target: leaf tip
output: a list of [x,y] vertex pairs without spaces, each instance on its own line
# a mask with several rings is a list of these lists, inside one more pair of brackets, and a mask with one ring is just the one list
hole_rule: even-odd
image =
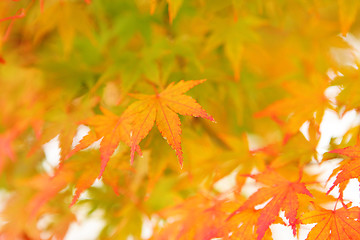
[[78,196],[75,195],[72,200],[73,201],[69,204],[69,208],[70,208],[77,202]]
[[183,160],[182,155],[180,158],[179,156],[179,162],[181,171],[183,168]]
[[113,190],[116,195],[119,196],[120,195],[118,189],[116,187],[112,187]]
[[215,119],[210,115],[209,114],[209,118],[208,118],[211,122],[216,123],[217,123]]
[[326,196],[327,195],[333,190],[336,185],[332,185],[328,191],[326,192]]
[[78,200],[81,193],[82,192],[78,190],[80,189],[76,189],[74,195],[70,204],[69,203],[69,208],[71,208],[77,201]]

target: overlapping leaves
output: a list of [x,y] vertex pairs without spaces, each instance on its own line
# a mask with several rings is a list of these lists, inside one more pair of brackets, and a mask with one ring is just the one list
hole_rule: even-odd
[[75,152],[90,146],[94,142],[102,138],[100,146],[101,158],[102,162],[99,177],[100,178],[108,161],[121,141],[127,144],[131,149],[131,163],[133,162],[136,150],[141,155],[139,144],[148,134],[155,122],[161,134],[168,143],[175,151],[182,167],[183,161],[181,142],[181,136],[180,120],[177,114],[187,115],[205,118],[214,121],[213,117],[207,114],[197,102],[190,97],[183,94],[193,87],[205,81],[206,80],[198,80],[194,81],[181,81],[176,84],[172,83],[166,89],[159,93],[154,95],[133,94],[131,95],[139,100],[129,106],[121,116],[116,115],[107,110],[103,109],[104,116],[100,115],[87,119],[84,123],[94,128],[94,130],[89,132],[74,149],[71,154]]
[[[50,214],[51,222],[42,232],[51,232],[49,237],[63,239],[71,223],[76,221],[72,206],[78,201],[82,193],[87,190],[91,198],[80,201],[88,203],[92,211],[97,208],[103,209],[106,225],[98,239],[115,239],[139,238],[143,219],[159,220],[153,235],[154,239],[207,239],[219,237],[226,239],[271,239],[270,225],[278,223],[290,226],[295,234],[301,224],[316,223],[307,239],[359,239],[359,209],[346,204],[344,190],[349,180],[360,176],[359,147],[345,138],[339,149],[331,151],[342,159],[332,175],[336,179],[329,191],[340,186],[339,200],[345,207],[328,211],[323,205],[333,199],[319,183],[319,190],[309,189],[308,179],[314,182],[316,175],[307,173],[305,168],[317,165],[321,158],[316,149],[322,134],[319,129],[327,108],[337,109],[339,117],[353,110],[359,111],[358,84],[358,50],[356,43],[345,59],[353,59],[352,71],[333,65],[332,49],[339,46],[332,39],[341,39],[338,34],[350,36],[349,32],[358,29],[358,1],[302,1],[245,1],[133,0],[111,1],[68,0],[8,1],[0,2],[0,79],[2,90],[0,97],[1,116],[0,121],[0,186],[12,195],[1,214],[7,223],[1,227],[0,236],[6,239],[40,238],[40,219]],[[205,80],[181,81],[162,88],[167,82],[195,78],[208,78],[212,84],[204,84],[198,93],[199,99],[206,99],[206,109],[218,116],[220,124],[215,125],[202,120],[186,118],[181,121],[189,127],[183,132],[178,114],[199,117],[214,121],[197,102],[183,93]],[[60,164],[51,178],[45,171],[47,164],[39,149],[56,135],[60,146]],[[265,185],[246,200],[242,191],[247,187],[249,179]],[[79,122],[90,127],[90,132],[72,149]],[[338,86],[341,92],[331,104],[325,93],[330,85]],[[131,94],[136,100],[132,104],[126,94],[130,92],[149,92],[150,84],[161,89],[153,95]],[[183,165],[182,141],[184,145],[185,169],[168,164],[176,156]],[[76,153],[100,141],[100,150]],[[141,154],[140,145],[145,149],[143,158],[136,159],[134,167],[126,160],[134,161],[136,152]],[[255,112],[260,116],[268,116],[277,122],[278,126],[263,118],[252,118]],[[303,178],[293,179],[300,169],[305,169]],[[161,135],[172,148],[163,149]],[[100,106],[101,114],[88,118]],[[90,187],[98,177],[101,186]],[[155,123],[160,132],[150,133]],[[283,210],[285,217],[284,222],[278,217]],[[332,71],[336,74],[335,80],[328,76]],[[164,210],[170,204],[178,207]],[[127,109],[117,116],[121,109]]]

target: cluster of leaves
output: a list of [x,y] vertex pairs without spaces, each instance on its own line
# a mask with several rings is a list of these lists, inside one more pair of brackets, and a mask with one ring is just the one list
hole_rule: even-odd
[[[0,107],[2,111],[0,121],[0,194],[8,198],[1,207],[0,239],[64,239],[70,225],[77,222],[76,210],[82,208],[89,216],[98,209],[105,224],[97,239],[140,239],[145,219],[151,219],[152,239],[272,239],[271,224],[288,226],[296,237],[306,224],[314,224],[306,239],[360,239],[360,202],[352,202],[343,195],[350,179],[360,179],[360,147],[358,142],[359,126],[355,124],[343,137],[330,142],[328,152],[323,155],[317,148],[322,135],[320,127],[326,110],[336,112],[340,117],[351,111],[360,111],[360,96],[358,47],[345,40],[359,28],[358,1],[302,1],[268,0],[264,1],[138,0],[104,1],[92,0],[5,0],[0,2]],[[43,145],[55,138],[59,144],[61,160],[53,172],[47,170]],[[334,181],[329,188],[311,169],[335,158],[339,163],[330,176]],[[333,99],[324,93],[331,87],[341,92]],[[89,130],[80,141],[75,141],[85,124]],[[245,187],[252,181],[256,191],[249,195]],[[222,180],[227,187],[218,187]]]

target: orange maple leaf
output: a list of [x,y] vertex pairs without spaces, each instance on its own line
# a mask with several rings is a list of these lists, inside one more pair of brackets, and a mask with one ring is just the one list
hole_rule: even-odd
[[261,211],[260,215],[257,221],[257,239],[259,240],[263,238],[270,225],[274,223],[279,214],[280,210],[284,210],[285,216],[289,221],[289,223],[293,230],[294,237],[296,233],[297,215],[297,211],[299,207],[298,197],[297,194],[305,194],[311,197],[313,195],[309,192],[304,183],[300,183],[300,179],[295,182],[291,182],[272,170],[268,170],[264,172],[250,177],[254,178],[258,182],[268,185],[270,187],[264,187],[260,189],[247,199],[242,206],[230,215],[228,219],[248,209],[252,209],[256,206],[265,202],[271,199]]
[[316,209],[313,211],[305,213],[300,219],[301,223],[305,224],[309,224],[316,223],[309,233],[306,239],[309,240],[316,240],[329,239],[333,240],[360,239],[360,224],[359,220],[360,216],[360,207],[345,208],[345,207],[335,210],[329,210],[316,206]]
[[132,119],[130,139],[131,145],[131,162],[133,162],[135,152],[141,140],[146,137],[153,126],[155,121],[160,132],[167,141],[170,146],[175,150],[181,166],[182,166],[183,161],[181,145],[181,123],[177,113],[184,115],[190,115],[196,117],[202,117],[214,121],[214,118],[206,113],[198,103],[192,98],[183,94],[184,93],[195,86],[202,83],[207,80],[201,80],[181,81],[176,84],[172,83],[164,90],[160,93],[154,95],[132,94],[132,96],[140,100],[131,104],[125,111],[122,116],[124,119]]
[[[294,81],[284,83],[283,87],[290,95],[290,96],[279,100],[271,104],[263,110],[255,114],[255,117],[263,117],[267,116],[272,118],[276,122],[284,128],[286,133],[293,134],[298,132],[303,123],[314,118],[316,125],[319,125],[323,117],[325,109],[329,107],[329,103],[328,100],[324,94],[325,89],[328,87],[328,79],[317,75],[315,75],[310,78],[310,83],[302,83]],[[309,98],[310,94],[313,98]]]
[[[131,129],[129,121],[125,116],[118,116],[115,114],[104,108],[100,108],[104,115],[96,115],[87,119],[83,123],[93,128],[93,131],[91,131],[85,136],[83,138],[75,148],[68,154],[66,158],[68,158],[76,152],[77,152],[88,147],[95,142],[103,138],[100,144],[100,148],[101,168],[100,173],[98,177],[100,179],[110,158],[121,141],[125,143],[131,147],[130,138]],[[137,151],[141,155],[140,149],[138,145],[134,146],[134,151]]]
[[[352,178],[356,178],[360,177],[360,147],[357,145],[353,146],[352,146],[340,149],[336,149],[328,152],[330,153],[334,153],[342,155],[348,157],[348,159],[345,159],[341,162],[339,167],[335,169],[329,178],[329,179],[332,177],[337,173],[336,179],[333,184],[330,188],[327,193],[330,193],[334,188],[336,186]],[[342,199],[342,193],[344,190],[346,186],[346,184],[344,184],[340,186],[340,196]]]

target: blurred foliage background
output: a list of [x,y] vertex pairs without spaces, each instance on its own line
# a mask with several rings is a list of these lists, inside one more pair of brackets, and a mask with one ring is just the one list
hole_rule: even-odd
[[[101,1],[62,0],[18,1],[2,0],[0,4],[0,110],[0,189],[8,198],[0,215],[3,220],[0,236],[4,239],[63,239],[70,225],[76,221],[75,210],[85,208],[88,215],[100,208],[105,225],[97,239],[140,239],[144,219],[150,219],[154,239],[208,239],[228,236],[237,226],[225,220],[248,196],[241,191],[248,174],[271,168],[288,179],[296,180],[299,176],[299,169],[318,163],[322,157],[316,148],[321,136],[319,129],[325,110],[331,109],[341,116],[354,109],[358,111],[360,103],[358,65],[359,48],[349,43],[350,30],[355,36],[359,28],[358,1],[252,0],[135,0]],[[79,152],[66,160],[67,155],[76,144],[75,137],[83,120],[100,113],[100,106],[119,116],[134,100],[128,93],[154,94],[154,89],[161,91],[171,82],[183,80],[207,79],[207,81],[188,92],[216,119],[216,123],[201,119],[181,116],[184,166],[181,170],[174,153],[155,127],[141,144],[145,156],[135,158],[134,166],[129,163],[129,148],[122,142],[110,161],[100,182],[92,186],[101,167],[98,148]],[[42,146],[56,137],[59,144],[61,166],[48,171],[44,168],[45,157]],[[348,131],[346,140],[331,143],[331,148],[357,143],[358,126]],[[232,173],[235,180],[226,190],[216,187],[216,182]],[[316,190],[314,186],[313,194],[318,202],[331,201],[325,189]],[[335,87],[342,92],[333,99],[324,94],[329,87]],[[314,182],[317,176],[305,170],[302,178]],[[73,196],[85,191],[78,202],[69,209]],[[306,139],[299,129],[305,122],[308,126]],[[271,238],[271,232],[264,237]]]

